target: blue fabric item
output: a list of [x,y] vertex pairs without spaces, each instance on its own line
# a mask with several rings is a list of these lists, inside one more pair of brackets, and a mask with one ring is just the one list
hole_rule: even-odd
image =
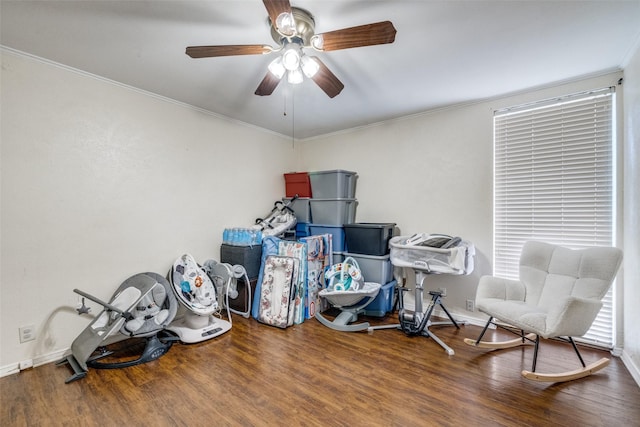
[[258,319],[259,315],[261,288],[264,266],[266,258],[270,255],[278,255],[279,251],[279,244],[282,239],[272,236],[267,236],[263,238],[262,247],[261,264],[252,303],[252,307],[251,314],[253,318]]
[[191,291],[191,287],[189,282],[188,281],[185,281],[181,282],[181,289],[183,292],[187,292],[187,293]]

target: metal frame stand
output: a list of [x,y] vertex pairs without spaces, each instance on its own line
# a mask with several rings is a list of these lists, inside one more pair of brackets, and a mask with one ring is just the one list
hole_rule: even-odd
[[[399,289],[398,296],[399,320],[401,324],[369,328],[369,333],[376,329],[400,329],[408,335],[420,335],[430,337],[444,349],[448,355],[454,355],[455,353],[453,349],[447,345],[432,332],[429,329],[430,326],[439,326],[452,325],[459,329],[459,323],[466,324],[466,321],[460,322],[456,321],[442,303],[442,293],[437,291],[430,291],[431,298],[425,312],[423,309],[424,279],[431,273],[427,271],[414,269],[416,275],[415,296],[415,310],[411,311],[404,308],[403,294],[409,289],[403,288]],[[437,305],[439,305],[451,321],[446,321],[432,322],[431,318],[434,310]]]

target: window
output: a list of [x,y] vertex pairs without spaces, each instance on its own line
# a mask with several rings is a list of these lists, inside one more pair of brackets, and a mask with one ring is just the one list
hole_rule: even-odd
[[[614,88],[600,90],[568,96],[563,98],[496,111],[494,117],[494,273],[501,277],[518,278],[518,258],[525,240],[541,240],[578,249],[590,246],[609,246],[614,244],[614,215],[615,197],[614,174]],[[604,306],[584,340],[608,348],[613,347],[613,298],[611,289],[604,300]]]

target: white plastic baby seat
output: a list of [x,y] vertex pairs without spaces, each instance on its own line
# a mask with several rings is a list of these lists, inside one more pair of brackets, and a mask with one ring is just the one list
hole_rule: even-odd
[[324,289],[319,292],[319,296],[326,298],[332,306],[339,308],[352,306],[367,298],[371,297],[375,298],[381,288],[381,284],[370,282],[365,282],[358,290],[338,290]]
[[190,343],[199,342],[216,337],[231,329],[231,322],[212,316],[221,308],[218,302],[217,291],[211,279],[190,254],[184,254],[175,261],[168,275],[174,294],[181,305],[181,309],[173,323],[167,329],[177,334],[183,342]]
[[198,265],[193,257],[189,254],[184,254],[176,260],[170,273],[170,280],[173,286],[174,291],[179,302],[196,314],[205,316],[213,313],[218,310],[218,303],[216,294],[216,290],[211,280],[204,270]]

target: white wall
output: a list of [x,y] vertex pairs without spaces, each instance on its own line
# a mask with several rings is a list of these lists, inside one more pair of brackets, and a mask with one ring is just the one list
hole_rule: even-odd
[[624,233],[625,237],[624,244],[625,255],[624,272],[624,344],[623,359],[634,375],[636,382],[640,385],[640,311],[638,307],[640,300],[640,251],[640,45],[638,45],[628,64],[625,68],[624,87],[624,114],[625,118],[624,145],[624,185],[625,189],[624,198]]
[[345,169],[357,172],[359,176],[356,193],[359,202],[356,218],[360,222],[396,222],[404,235],[419,232],[443,233],[460,236],[474,243],[476,247],[475,271],[469,276],[431,276],[426,279],[425,288],[433,290],[444,287],[448,290],[444,305],[460,318],[482,325],[486,318],[482,313],[465,311],[466,299],[474,299],[479,276],[492,273],[493,241],[492,235],[493,159],[493,110],[501,108],[601,87],[615,86],[622,73],[614,73],[499,99],[427,113],[297,143],[301,152],[299,170]]
[[[78,297],[71,291],[76,287],[107,301],[123,280],[139,272],[152,271],[165,275],[177,256],[189,251],[199,260],[218,259],[223,227],[252,225],[254,218],[268,214],[274,201],[285,193],[282,173],[294,163],[294,150],[289,139],[212,115],[126,87],[4,50],[2,56],[1,203],[0,370],[12,369],[20,360],[44,358],[68,347],[89,320],[73,311]],[[18,327],[35,324],[38,337],[34,342],[19,344]]]

